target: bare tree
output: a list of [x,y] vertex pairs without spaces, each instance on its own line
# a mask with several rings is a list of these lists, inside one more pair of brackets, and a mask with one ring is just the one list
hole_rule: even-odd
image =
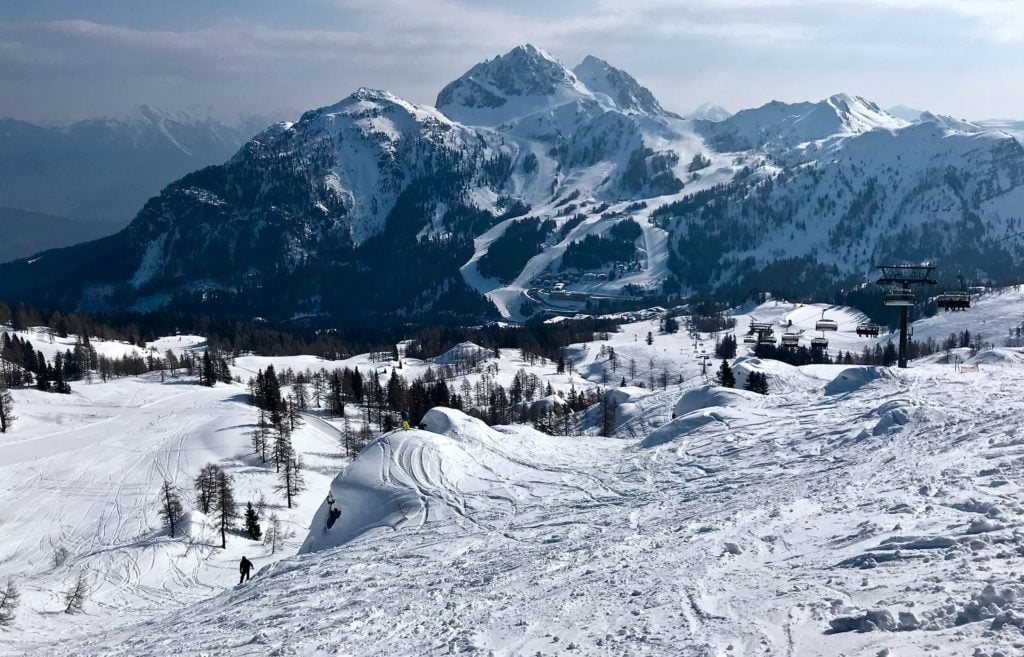
[[222,471],[220,467],[212,463],[205,466],[195,480],[195,486],[199,508],[205,514],[209,514],[215,505],[217,500],[217,480],[218,474]]
[[226,548],[226,533],[232,522],[238,515],[235,505],[232,477],[218,467],[215,480],[215,488],[216,498],[214,512],[222,538],[222,548]]
[[269,431],[269,425],[266,418],[266,414],[264,410],[260,408],[258,420],[256,425],[251,433],[251,439],[253,448],[255,454],[260,455],[263,463],[267,463],[267,450]]
[[286,462],[292,452],[292,447],[288,431],[281,426],[276,432],[272,449],[272,456],[274,460],[276,472],[280,473],[282,465]]
[[51,556],[51,565],[55,568],[62,566],[66,562],[69,557],[69,552],[67,548],[63,546],[56,546]]
[[304,490],[304,478],[302,472],[302,463],[300,458],[289,446],[289,452],[283,462],[283,468],[279,475],[280,482],[275,490],[284,493],[288,508],[292,508],[293,504],[293,498]]
[[0,589],[0,628],[7,627],[13,624],[16,610],[20,603],[20,594],[14,582],[13,578],[9,578],[4,588]]
[[0,380],[0,433],[6,433],[13,423],[17,419],[13,412],[13,398],[4,382]]
[[64,612],[70,614],[81,612],[85,601],[89,591],[87,582],[85,578],[84,574],[79,574],[71,587],[65,592],[64,599],[66,606]]
[[269,517],[268,525],[264,535],[264,545],[270,547],[271,554],[275,554],[277,550],[283,546],[284,537],[282,533],[282,524],[279,516],[275,513]]
[[161,491],[161,507],[159,512],[160,516],[164,522],[169,527],[171,539],[175,537],[176,527],[183,513],[183,508],[179,496],[177,492],[169,481],[165,479]]

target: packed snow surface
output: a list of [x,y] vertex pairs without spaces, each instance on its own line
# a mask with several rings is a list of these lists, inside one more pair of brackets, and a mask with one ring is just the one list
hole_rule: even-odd
[[[933,356],[904,371],[834,365],[796,367],[743,355],[733,361],[738,377],[757,370],[768,375],[769,396],[712,387],[691,353],[711,348],[710,336],[662,335],[654,318],[627,324],[608,341],[567,348],[575,374],[556,375],[550,362],[529,370],[564,387],[601,379],[610,345],[623,363],[638,361],[637,381],[672,366],[672,385],[654,390],[633,385],[615,391],[617,437],[598,437],[592,427],[578,436],[548,436],[525,426],[488,427],[459,411],[434,409],[420,428],[379,435],[346,467],[329,424],[310,417],[296,441],[308,463],[310,487],[288,522],[303,527],[280,559],[232,535],[227,553],[212,548],[202,514],[190,513],[188,538],[172,541],[160,532],[153,501],[163,475],[186,481],[208,459],[227,464],[241,483],[243,499],[273,482],[245,451],[254,412],[242,403],[242,386],[204,388],[146,378],[79,386],[69,398],[18,389],[19,433],[1,437],[0,575],[20,577],[27,601],[0,649],[2,655],[438,655],[887,655],[1019,655],[1024,604],[1021,476],[1024,472],[1021,350],[1005,347],[980,351],[971,360],[979,369],[961,371]],[[82,615],[57,614],[69,575],[86,571],[96,587]],[[787,325],[799,307],[770,303],[750,311],[758,320]],[[265,359],[241,358],[235,371],[310,364],[306,359]],[[241,549],[262,568],[251,582],[232,588]],[[525,364],[505,349],[487,362],[506,376]],[[824,307],[841,325],[834,338],[853,341],[846,326],[858,318],[848,309]],[[71,562],[57,569],[48,563],[52,544],[71,545]],[[408,359],[405,373],[423,372],[428,364]]]

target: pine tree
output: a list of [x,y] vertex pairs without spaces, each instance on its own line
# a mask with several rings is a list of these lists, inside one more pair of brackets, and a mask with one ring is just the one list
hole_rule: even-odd
[[238,515],[235,505],[232,477],[219,468],[215,478],[216,502],[214,513],[222,539],[222,548],[226,548],[226,533],[232,522]]
[[165,479],[161,491],[161,506],[159,514],[163,521],[169,528],[171,538],[174,538],[177,524],[183,512],[182,506],[179,496],[177,492],[169,481]]
[[217,378],[217,373],[215,368],[213,359],[208,349],[204,353],[202,359],[202,367],[200,371],[200,383],[207,386],[212,387],[215,385]]
[[20,603],[20,593],[15,584],[13,578],[7,580],[6,586],[0,590],[0,628],[7,627],[13,624],[15,617],[16,610]]
[[262,537],[262,530],[259,521],[259,515],[251,502],[247,502],[247,507],[244,513],[244,520],[247,534],[252,540],[259,541]]
[[716,381],[719,386],[729,388],[734,388],[736,383],[735,377],[727,360],[723,359],[720,367],[716,375]]
[[82,612],[85,600],[88,594],[88,585],[83,574],[79,574],[70,588],[65,592],[64,599],[66,606],[63,612],[70,614]]
[[13,398],[8,389],[5,382],[0,379],[0,433],[6,433],[16,419],[17,419],[13,412]]

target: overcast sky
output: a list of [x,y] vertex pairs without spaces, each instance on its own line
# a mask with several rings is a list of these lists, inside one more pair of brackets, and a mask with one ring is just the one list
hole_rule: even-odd
[[173,110],[199,104],[222,116],[312,108],[337,101],[360,86],[383,88],[416,102],[431,104],[442,86],[479,61],[532,42],[571,67],[591,53],[627,71],[652,90],[666,107],[683,113],[708,100],[734,111],[773,100],[817,100],[841,91],[866,96],[885,107],[902,104],[967,118],[1024,118],[1024,0],[171,0],[2,0],[0,8],[0,115],[51,123],[128,110],[143,103]]

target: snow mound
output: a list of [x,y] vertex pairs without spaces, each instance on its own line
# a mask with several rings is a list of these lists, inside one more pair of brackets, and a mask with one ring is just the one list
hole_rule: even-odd
[[644,448],[652,448],[684,438],[710,425],[723,425],[727,427],[734,421],[744,421],[749,420],[748,414],[729,407],[709,407],[701,410],[697,410],[676,419],[663,426],[651,433],[641,441],[640,446]]
[[1024,363],[1024,356],[1019,349],[995,348],[979,352],[965,362],[972,364],[1007,365],[1019,365]]
[[[453,532],[474,531],[484,527],[503,527],[515,510],[515,500],[530,494],[524,487],[542,484],[546,478],[538,464],[567,459],[564,448],[539,432],[518,426],[495,429],[459,411],[437,407],[426,414],[423,423],[429,430],[394,431],[369,444],[330,485],[336,513],[332,520],[332,506],[325,500],[314,516],[300,553],[310,553],[341,546],[372,534],[421,530],[429,524],[447,523]],[[560,482],[564,475],[557,471],[548,478]]]
[[436,407],[428,411],[424,417],[422,423],[426,430],[436,434],[441,434],[453,438],[459,438],[471,441],[478,441],[488,436],[491,430],[483,421],[452,409],[440,407]]
[[843,370],[832,380],[825,385],[825,395],[837,395],[853,392],[877,380],[894,378],[887,368],[875,367],[852,367]]
[[465,362],[474,360],[479,361],[487,359],[491,352],[477,344],[467,341],[459,344],[432,360],[434,363],[443,364],[450,364],[460,362]]
[[709,385],[705,385],[685,392],[675,405],[674,412],[677,417],[682,416],[711,407],[732,407],[743,406],[763,399],[762,395],[744,390]]

